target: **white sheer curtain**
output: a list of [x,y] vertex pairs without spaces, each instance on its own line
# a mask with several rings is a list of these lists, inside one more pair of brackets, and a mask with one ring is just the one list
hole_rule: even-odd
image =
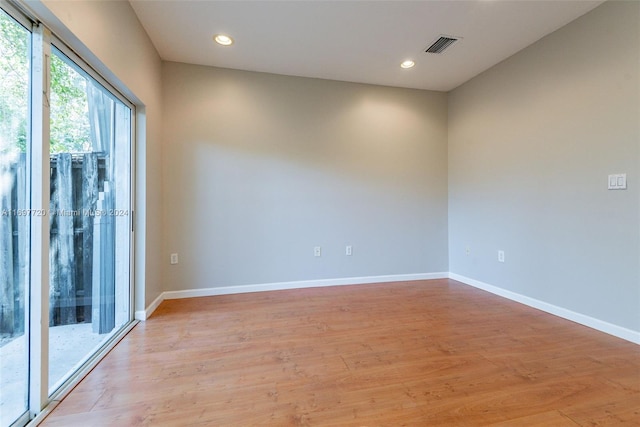
[[99,193],[96,210],[100,212],[106,212],[106,215],[96,215],[94,219],[93,248],[92,307],[92,317],[93,331],[101,334],[111,332],[115,325],[115,268],[114,261],[115,247],[114,243],[115,233],[114,220],[112,216],[108,214],[114,207],[113,183],[115,168],[113,155],[115,150],[114,125],[115,103],[102,87],[88,79],[86,88],[88,103],[92,148],[92,152],[105,156],[107,168],[106,174],[102,189]]
[[89,113],[89,118],[92,146],[92,151],[98,153],[111,154],[112,146],[114,103],[113,99],[107,94],[103,88],[90,80],[88,80],[86,85]]

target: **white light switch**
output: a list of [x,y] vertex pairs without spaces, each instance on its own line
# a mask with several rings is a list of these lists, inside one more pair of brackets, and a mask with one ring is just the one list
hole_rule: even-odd
[[612,174],[608,176],[608,189],[611,190],[623,190],[627,189],[626,174]]

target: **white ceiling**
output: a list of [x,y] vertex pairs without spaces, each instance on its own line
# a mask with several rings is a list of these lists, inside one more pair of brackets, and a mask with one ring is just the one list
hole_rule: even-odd
[[[557,1],[491,0],[465,1],[185,1],[129,0],[163,60],[246,70],[393,86],[444,91],[450,90],[587,12],[603,2],[583,0]],[[441,35],[458,36],[464,38],[440,55],[428,54],[423,51]],[[236,40],[232,47],[222,47],[211,41],[215,33],[226,33]],[[408,70],[400,69],[399,64],[407,58],[413,59],[417,66]]]

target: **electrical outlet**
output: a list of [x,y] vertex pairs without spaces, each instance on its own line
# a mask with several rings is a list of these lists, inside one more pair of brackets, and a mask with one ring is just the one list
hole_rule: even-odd
[[352,247],[351,245],[347,245],[345,248],[345,252],[346,256],[351,256],[352,254]]
[[499,250],[498,253],[498,261],[502,263],[506,262],[505,261],[505,252],[501,250]]
[[315,246],[314,249],[314,256],[317,257],[321,257],[321,247],[319,246]]
[[173,265],[178,264],[179,260],[178,255],[177,253],[172,253],[170,257],[170,263]]

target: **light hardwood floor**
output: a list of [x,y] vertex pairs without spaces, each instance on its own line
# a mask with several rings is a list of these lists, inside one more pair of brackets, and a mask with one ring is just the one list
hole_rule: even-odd
[[148,321],[137,325],[45,420],[43,426],[405,426],[547,426],[640,425],[640,346],[524,306],[450,280],[438,280],[269,292],[165,301]]

